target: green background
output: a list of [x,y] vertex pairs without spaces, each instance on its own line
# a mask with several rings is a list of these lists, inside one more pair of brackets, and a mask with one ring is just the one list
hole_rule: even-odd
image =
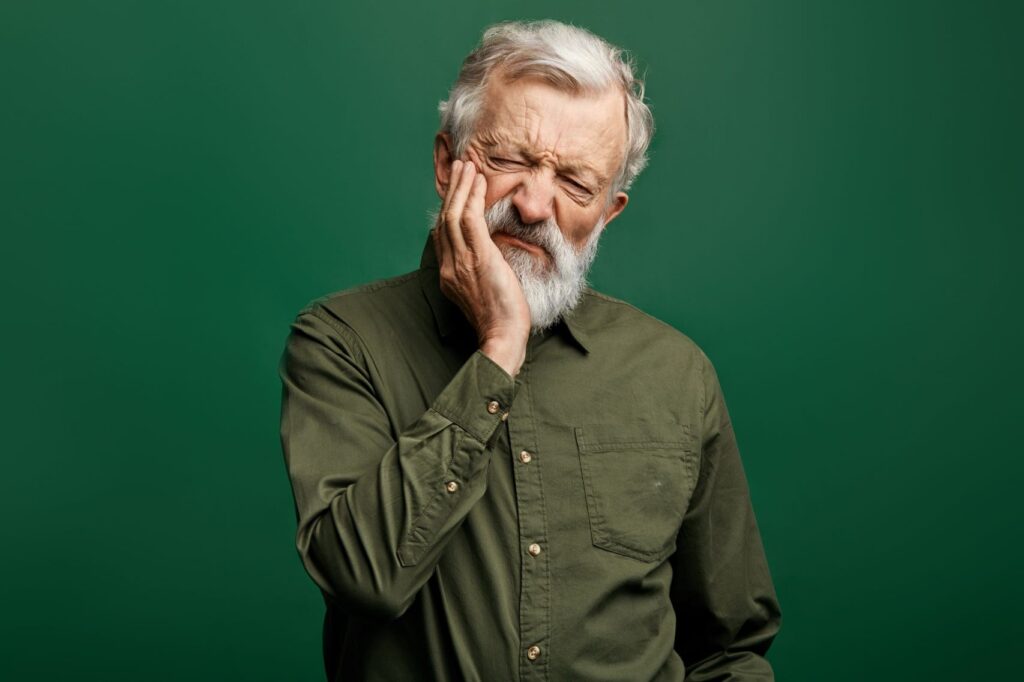
[[771,656],[781,681],[1009,679],[1019,673],[1022,597],[1021,513],[1022,249],[1020,199],[1024,185],[1022,9],[1012,2],[491,2],[377,4],[229,1],[11,2],[0,5],[0,276],[3,289],[0,676],[6,680],[320,680],[320,597],[293,550],[294,512],[278,441],[278,360],[292,315],[307,301],[327,292],[415,269],[435,200],[430,160],[437,105],[485,24],[508,18],[557,18],[582,25],[633,51],[646,71],[649,97],[658,125],[650,167],[635,184],[628,209],[609,230],[592,278],[596,287],[638,305],[689,334],[716,363],[729,402],[785,619]]

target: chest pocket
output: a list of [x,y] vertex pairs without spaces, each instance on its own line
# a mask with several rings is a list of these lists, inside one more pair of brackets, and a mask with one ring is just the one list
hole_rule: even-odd
[[575,433],[593,544],[599,548],[646,562],[659,562],[674,551],[676,536],[697,480],[699,457],[697,439],[685,425],[667,424],[595,425],[575,427]]

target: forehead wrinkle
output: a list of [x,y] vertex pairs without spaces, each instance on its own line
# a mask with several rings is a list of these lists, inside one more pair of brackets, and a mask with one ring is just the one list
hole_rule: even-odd
[[[512,98],[495,96],[500,92],[491,81],[493,89],[489,94],[485,113],[480,122],[485,124],[478,129],[477,140],[491,148],[507,145],[517,149],[523,156],[535,160],[549,160],[561,171],[588,175],[602,186],[608,182],[608,176],[597,168],[616,161],[601,150],[607,151],[608,145],[602,140],[620,137],[610,123],[583,131],[582,138],[576,137],[581,147],[577,154],[567,156],[557,147],[579,130],[573,121],[563,122],[569,102],[557,102],[557,106],[552,107],[552,102],[544,99],[542,108],[529,92],[519,92]],[[548,148],[542,146],[542,136],[553,131],[556,136]]]
[[[520,136],[514,131],[507,137],[507,141],[526,157],[532,160],[549,160],[561,171],[589,174],[599,181],[603,181],[604,177],[591,163],[563,153],[559,148],[563,141],[571,132],[564,127],[556,127],[556,136],[547,149],[543,147],[540,137],[542,133],[540,126],[527,125],[523,127],[527,132],[526,136]],[[530,109],[527,105],[524,109],[524,118],[528,118]],[[562,112],[555,112],[558,116]]]
[[543,116],[539,110],[531,106],[528,98],[525,92],[521,96],[522,109],[519,123],[526,134],[525,141],[536,149],[541,148],[541,132]]
[[497,127],[493,125],[483,125],[479,126],[478,130],[474,137],[477,143],[487,148],[492,148],[508,141],[508,136],[500,131]]

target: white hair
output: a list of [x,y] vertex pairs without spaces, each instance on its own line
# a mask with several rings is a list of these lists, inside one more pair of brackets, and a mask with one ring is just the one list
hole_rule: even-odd
[[553,217],[530,225],[523,224],[513,207],[511,196],[507,196],[492,205],[484,214],[490,233],[503,232],[544,249],[550,257],[550,263],[546,263],[527,251],[511,246],[499,246],[505,259],[519,280],[531,314],[531,326],[534,332],[550,327],[578,304],[586,286],[586,276],[597,255],[598,241],[605,224],[605,218],[601,216],[583,245],[577,249],[567,240]]
[[635,178],[647,164],[647,149],[654,131],[653,116],[644,101],[644,82],[635,75],[633,62],[626,52],[584,29],[551,20],[530,22],[508,22],[496,24],[486,29],[478,46],[466,58],[446,100],[440,102],[441,130],[450,136],[456,157],[461,157],[475,129],[481,111],[488,78],[494,68],[500,66],[503,76],[512,80],[527,77],[539,77],[564,92],[598,94],[617,86],[624,94],[627,137],[621,166],[609,189],[609,201],[614,192],[629,188]]

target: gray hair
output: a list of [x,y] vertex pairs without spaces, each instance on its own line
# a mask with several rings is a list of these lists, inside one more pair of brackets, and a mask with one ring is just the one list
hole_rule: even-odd
[[609,201],[615,192],[629,188],[635,178],[647,164],[647,149],[654,131],[653,116],[644,101],[644,82],[636,76],[632,59],[621,49],[584,29],[551,20],[531,22],[506,22],[491,26],[484,33],[479,46],[467,56],[446,101],[440,101],[441,131],[449,135],[457,158],[465,153],[468,140],[474,132],[482,107],[488,76],[497,65],[507,78],[539,77],[561,90],[576,93],[602,93],[615,86],[624,92],[627,138],[622,164],[609,189]]

